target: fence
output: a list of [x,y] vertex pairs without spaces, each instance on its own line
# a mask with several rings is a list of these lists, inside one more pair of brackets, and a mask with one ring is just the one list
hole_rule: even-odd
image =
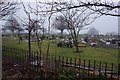
[[66,57],[62,56],[51,55],[41,54],[37,52],[32,52],[30,56],[28,52],[28,51],[20,49],[14,48],[3,47],[2,52],[3,52],[2,54],[3,58],[8,58],[13,62],[22,66],[26,68],[29,67],[32,71],[36,71],[40,77],[40,78],[44,78],[50,80],[86,80],[90,79],[99,80],[120,80],[119,75],[120,77],[120,64],[117,65],[117,66],[112,63],[113,64],[109,64],[95,61],[85,60],[83,60],[79,59]]

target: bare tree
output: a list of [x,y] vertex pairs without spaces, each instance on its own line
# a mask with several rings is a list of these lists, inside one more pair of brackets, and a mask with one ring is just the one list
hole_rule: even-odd
[[30,12],[36,16],[36,19],[34,21],[34,26],[33,30],[35,33],[37,39],[37,43],[39,50],[40,53],[42,53],[42,46],[41,48],[43,39],[42,37],[45,31],[43,30],[45,30],[44,26],[45,18],[46,20],[45,16],[46,18],[46,13],[39,12],[37,11],[42,10],[43,6],[42,5],[38,5],[38,4],[37,0],[36,1],[36,7],[35,8],[31,7],[33,6],[29,4],[29,6],[28,4]]
[[20,24],[17,28],[18,33],[19,43],[20,44],[21,39],[22,41],[22,37],[20,36],[20,32],[24,30],[21,26],[20,28]]
[[[40,12],[44,12],[53,13],[51,14],[59,12],[64,12],[66,13],[63,13],[64,19],[64,20],[66,23],[68,27],[67,27],[69,32],[73,38],[74,39],[74,43],[76,47],[76,51],[79,52],[78,47],[78,37],[79,33],[83,27],[84,27],[91,24],[93,21],[94,23],[94,20],[102,15],[103,14],[98,14],[98,13],[85,6],[79,6],[81,7],[72,8],[72,6],[74,7],[75,4],[76,4],[76,5],[80,5],[80,3],[77,4],[72,2],[72,0],[69,2],[58,2],[60,1],[56,2],[52,2],[44,3],[49,6],[53,6],[52,10],[51,11],[49,7],[49,9],[47,8],[49,10],[38,11]],[[83,2],[82,3],[83,5]]]
[[22,27],[20,27],[20,23],[18,21],[13,15],[12,13],[7,20],[6,18],[6,22],[4,26],[3,25],[4,29],[9,30],[11,31],[13,36],[14,36],[14,31],[18,32],[19,33],[15,33],[17,34],[19,39],[18,38],[19,42],[18,40],[19,44],[20,44],[20,32],[23,31]]
[[66,11],[70,9],[81,8],[81,7],[85,7],[95,12],[103,15],[118,16],[119,18],[120,15],[118,13],[118,9],[120,8],[120,4],[119,6],[118,3],[112,0],[81,0],[83,1],[79,0],[78,0],[75,2],[71,0],[70,1],[70,2],[65,1],[61,2],[57,1],[53,3],[59,6],[56,8],[56,11],[62,12],[60,11]]
[[95,13],[96,12],[91,11],[87,8],[84,7],[79,9],[75,8],[77,9],[72,9],[65,12],[63,12],[64,19],[62,19],[66,22],[67,26],[67,29],[68,31],[71,35],[73,39],[74,44],[76,48],[76,52],[79,52],[78,43],[79,38],[78,40],[79,33],[84,27],[89,25],[95,21],[95,19],[96,19],[102,15],[99,15]]
[[39,16],[40,15],[42,14],[43,15],[48,15],[46,17],[48,18],[46,19],[48,22],[48,27],[47,25],[48,31],[48,43],[47,52],[45,53],[49,54],[50,38],[50,36],[51,26],[52,28],[51,23],[51,19],[53,14],[56,13],[56,5],[57,7],[56,3],[54,6],[54,2],[47,2],[49,3],[45,2],[39,2],[39,6],[37,6],[41,9],[39,10],[38,10],[34,8],[31,9],[33,10],[32,13],[37,12]]
[[90,30],[89,28],[88,35],[99,35],[99,32],[96,28],[92,27]]
[[13,15],[10,15],[6,22],[4,27],[8,30],[10,30],[13,34],[14,36],[14,31],[18,29],[17,28],[19,25],[18,21],[16,19]]
[[[21,2],[22,5],[25,13],[27,16],[27,21],[25,21],[18,16],[16,15],[23,23],[24,27],[25,26],[27,27],[25,28],[28,32],[28,45],[29,55],[29,59],[32,59],[31,58],[31,33],[34,28],[35,21],[31,18],[31,13],[28,8],[27,9],[23,2]],[[30,61],[31,61],[32,60],[30,60]]]
[[6,29],[3,27],[2,26],[2,30],[5,34]]
[[37,41],[38,48],[40,53],[42,53],[42,47],[43,37],[42,36],[44,32],[43,30],[44,30],[43,26],[44,22],[44,20],[39,20],[41,21],[37,20],[33,20],[33,26],[32,24],[33,28],[34,26],[33,31],[35,34]]
[[[48,64],[47,60],[48,62],[48,56],[50,49],[50,38],[51,24],[51,18],[53,14],[53,10],[54,6],[53,8],[53,3],[49,5],[45,5],[47,4],[43,2],[39,2],[39,7],[37,4],[36,7],[37,5],[36,9],[31,7],[32,6],[28,6],[31,8],[31,12],[36,14],[38,22],[37,20],[36,25],[37,28],[37,24],[39,23],[42,25],[38,26],[40,29],[40,26],[43,26],[44,22],[44,20],[40,18],[40,20],[38,19],[38,15],[42,16],[40,15],[44,16],[42,15],[46,16],[44,15],[47,15],[47,19],[46,19],[48,22],[48,27],[47,25],[48,31],[48,43],[46,53],[46,55],[44,59],[44,68],[45,74],[45,78],[47,78],[47,74]],[[38,40],[38,45],[40,49],[41,47],[41,45],[40,47],[41,43],[39,40],[38,37],[39,39],[38,31],[36,30],[35,29],[37,38]],[[37,9],[40,8],[39,10]],[[40,43],[39,45],[39,41],[40,42]],[[44,17],[44,18],[45,18],[46,17]]]
[[18,8],[17,9],[18,2],[16,2],[18,1],[14,2],[11,0],[0,0],[0,20],[6,16],[12,13],[15,13]]
[[66,25],[64,21],[62,20],[61,20],[63,16],[59,15],[61,16],[57,16],[54,21],[53,24],[53,26],[57,29],[61,31],[61,35],[63,38],[63,32],[66,27]]

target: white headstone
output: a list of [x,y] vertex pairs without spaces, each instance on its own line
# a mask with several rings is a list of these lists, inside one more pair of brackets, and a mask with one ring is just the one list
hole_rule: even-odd
[[110,42],[106,42],[106,45],[110,45]]

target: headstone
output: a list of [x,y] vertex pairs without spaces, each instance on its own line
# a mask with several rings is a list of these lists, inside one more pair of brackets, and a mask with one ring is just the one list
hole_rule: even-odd
[[110,45],[110,42],[106,42],[106,45]]

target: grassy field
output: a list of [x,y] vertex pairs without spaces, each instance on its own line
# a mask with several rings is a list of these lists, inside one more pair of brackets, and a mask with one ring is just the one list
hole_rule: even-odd
[[[75,48],[59,47],[56,46],[55,40],[51,40],[50,49],[50,54],[56,55],[58,56],[62,56],[74,58],[81,59],[89,60],[93,61],[93,60],[105,62],[109,63],[113,63],[117,65],[118,63],[118,50],[116,49],[98,48],[90,47],[90,46],[79,48],[81,52],[80,53],[76,53],[75,50]],[[3,38],[2,43],[2,45],[10,47],[18,48],[28,50],[28,43],[26,42],[21,42],[21,44],[19,45],[17,40],[10,38]],[[48,42],[46,41],[45,40],[42,44],[42,52],[45,53],[46,53],[47,46]],[[32,46],[32,51],[38,51],[37,43],[33,42],[32,43],[31,48]]]

